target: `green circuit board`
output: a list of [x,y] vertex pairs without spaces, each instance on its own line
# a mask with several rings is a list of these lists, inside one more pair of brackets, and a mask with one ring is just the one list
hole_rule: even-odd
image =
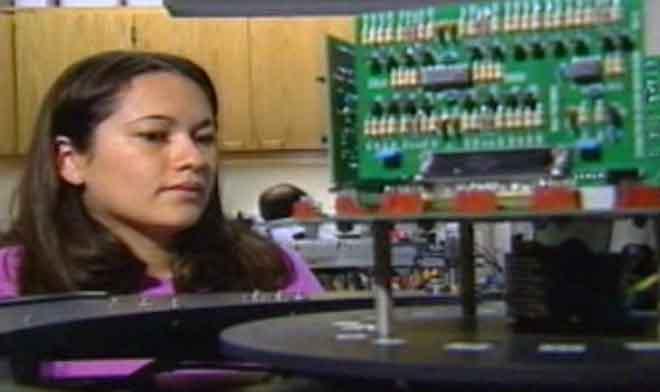
[[420,9],[365,14],[357,17],[355,45],[331,39],[329,43],[330,90],[332,107],[332,167],[336,189],[380,190],[389,185],[452,183],[524,182],[530,184],[554,182],[576,186],[614,184],[627,179],[660,187],[660,63],[649,20],[657,14],[658,2],[638,0],[522,0],[510,1],[471,2]]

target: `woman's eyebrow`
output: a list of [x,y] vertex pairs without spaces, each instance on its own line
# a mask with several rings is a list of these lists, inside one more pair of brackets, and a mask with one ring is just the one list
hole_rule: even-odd
[[149,120],[164,121],[170,123],[174,123],[177,121],[171,117],[165,115],[161,115],[155,114],[153,115],[148,115],[136,118],[127,122],[127,124],[132,124],[143,121]]

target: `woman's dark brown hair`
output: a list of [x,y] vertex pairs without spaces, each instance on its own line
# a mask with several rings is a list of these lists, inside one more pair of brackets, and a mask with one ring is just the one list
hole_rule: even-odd
[[[61,179],[57,170],[55,140],[59,135],[67,137],[78,151],[85,152],[91,147],[96,127],[114,111],[121,93],[136,76],[156,72],[169,72],[184,76],[197,84],[207,97],[216,119],[218,114],[218,97],[209,76],[201,67],[186,59],[172,55],[132,51],[114,51],[99,54],[70,66],[52,86],[41,107],[25,168],[14,199],[12,225],[3,242],[23,246],[23,256],[19,271],[19,289],[21,294],[47,293],[80,290],[103,290],[113,293],[140,292],[145,282],[145,266],[103,226],[91,219],[82,202],[82,189]],[[179,235],[173,246],[181,261],[173,265],[174,283],[178,292],[263,289],[270,290],[283,287],[289,278],[287,266],[282,261],[279,249],[242,226],[232,224],[224,217],[216,181],[209,203],[197,224]]]

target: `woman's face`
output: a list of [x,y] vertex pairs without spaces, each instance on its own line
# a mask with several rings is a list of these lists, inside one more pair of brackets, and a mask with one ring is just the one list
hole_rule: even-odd
[[160,72],[137,76],[119,95],[115,112],[100,124],[95,131],[89,151],[81,154],[75,151],[73,158],[80,184],[83,188],[83,201],[91,215],[117,234],[131,230],[169,238],[197,222],[208,203],[216,178],[217,162],[215,136],[216,132],[212,109],[202,90],[193,81],[173,73]]

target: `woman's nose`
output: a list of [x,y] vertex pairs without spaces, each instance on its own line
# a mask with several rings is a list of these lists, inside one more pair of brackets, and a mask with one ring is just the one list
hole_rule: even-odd
[[190,168],[197,169],[207,167],[209,164],[208,152],[206,147],[196,142],[192,136],[188,135],[181,135],[183,137],[177,138],[174,149],[175,149],[175,161],[180,168]]

